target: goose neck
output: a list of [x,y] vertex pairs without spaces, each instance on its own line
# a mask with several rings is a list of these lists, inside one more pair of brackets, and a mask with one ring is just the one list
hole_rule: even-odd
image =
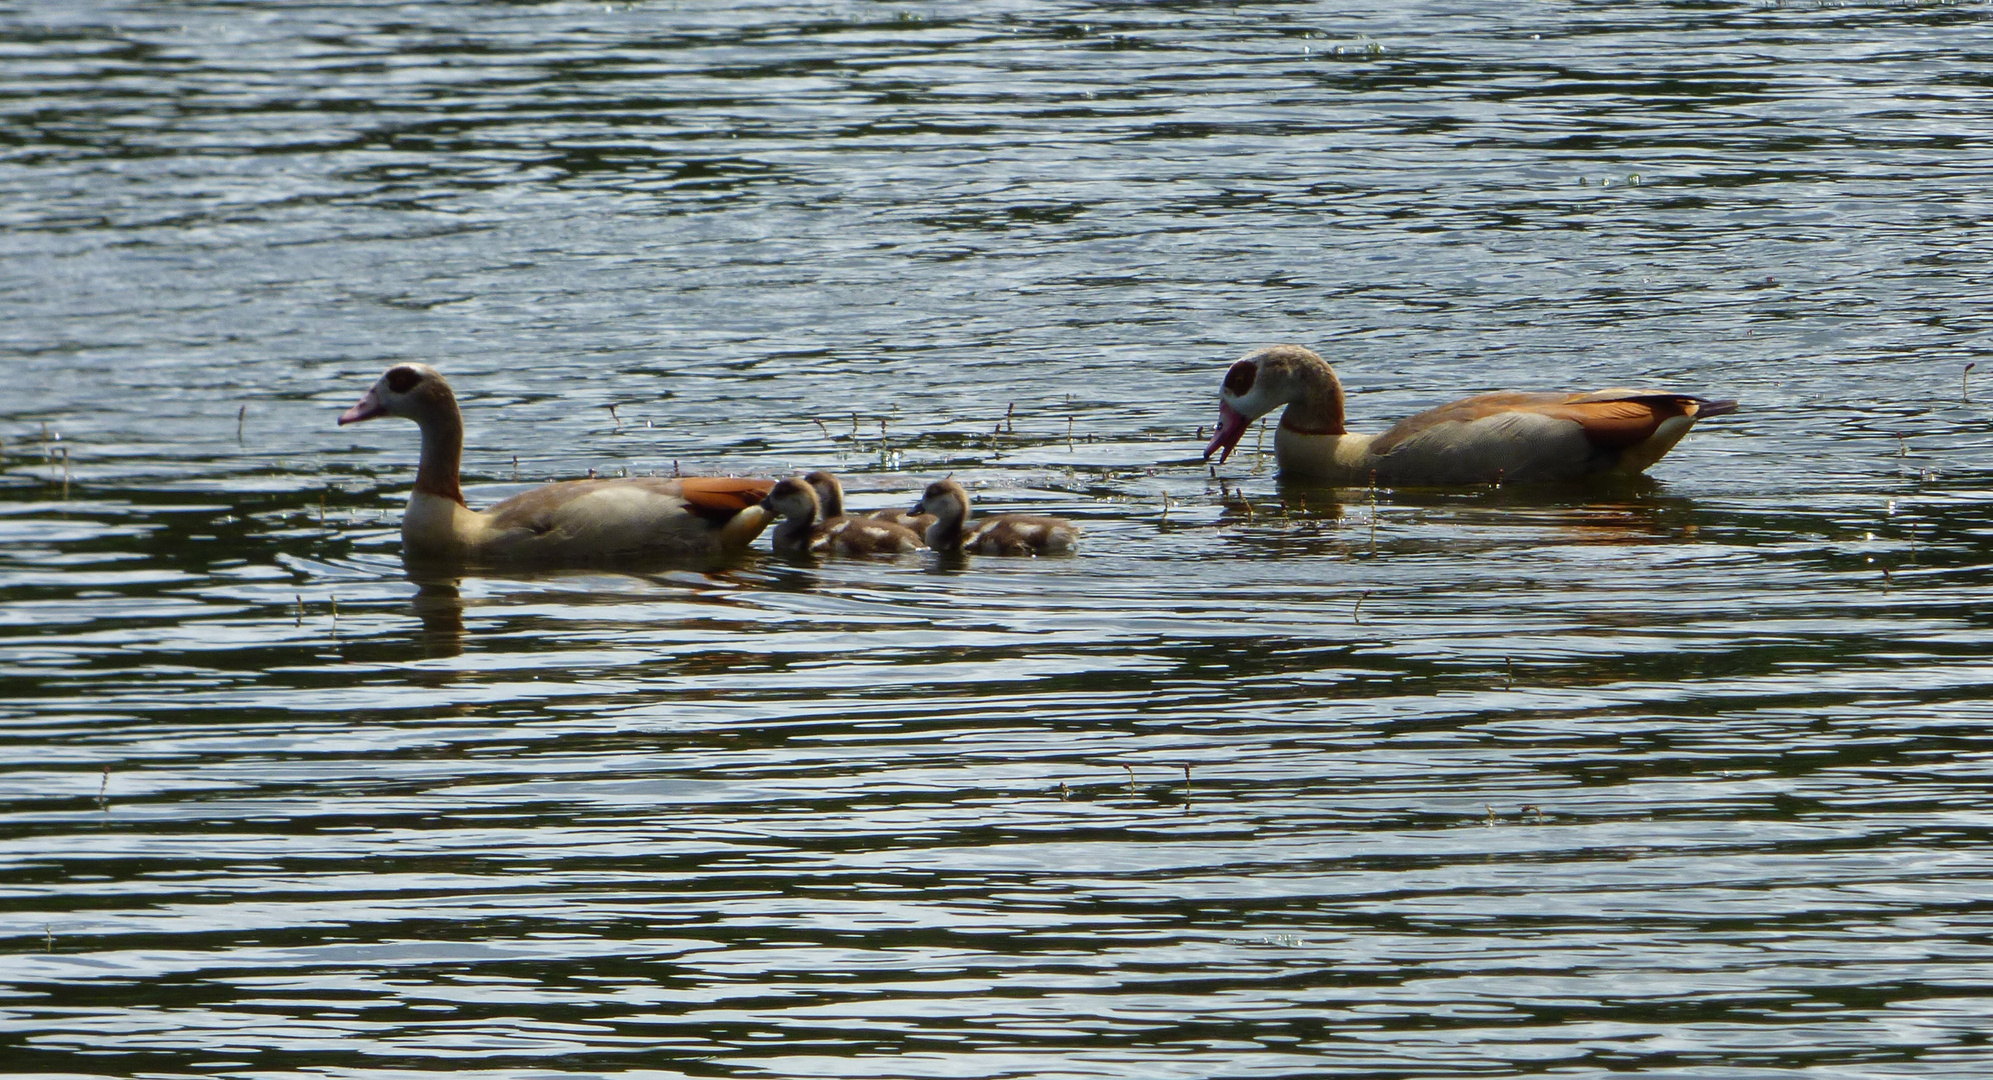
[[416,491],[451,500],[461,505],[465,503],[460,484],[460,473],[464,436],[461,414],[452,397],[434,403],[417,419],[422,435],[422,448],[415,485]]
[[945,507],[929,509],[939,510],[936,520],[927,528],[924,538],[929,547],[937,551],[953,550],[960,547],[966,528],[968,514],[966,506],[955,500],[950,500]]
[[1346,435],[1345,396],[1339,380],[1327,363],[1317,360],[1302,367],[1295,382],[1294,393],[1281,417],[1280,426],[1294,432],[1311,435]]

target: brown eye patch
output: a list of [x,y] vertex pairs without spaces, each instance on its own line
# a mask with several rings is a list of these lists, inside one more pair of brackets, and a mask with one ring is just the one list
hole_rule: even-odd
[[1224,388],[1235,396],[1241,396],[1247,394],[1253,386],[1257,376],[1257,364],[1248,360],[1242,360],[1232,365],[1224,380]]
[[421,373],[412,367],[404,366],[389,369],[384,378],[392,391],[399,394],[409,392],[421,379]]

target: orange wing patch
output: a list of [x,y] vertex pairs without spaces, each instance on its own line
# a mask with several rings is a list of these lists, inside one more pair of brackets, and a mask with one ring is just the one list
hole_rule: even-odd
[[1690,415],[1690,400],[1671,396],[1645,396],[1640,398],[1598,402],[1574,402],[1561,405],[1540,407],[1532,411],[1578,423],[1591,443],[1605,449],[1623,450],[1649,440],[1665,420]]
[[731,519],[742,510],[762,502],[776,482],[769,480],[735,477],[696,477],[677,480],[681,495],[690,511],[709,520],[723,522]]

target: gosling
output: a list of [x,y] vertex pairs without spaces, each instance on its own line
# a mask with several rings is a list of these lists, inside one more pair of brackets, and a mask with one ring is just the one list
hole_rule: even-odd
[[950,478],[932,483],[911,513],[935,515],[935,521],[926,530],[927,545],[937,551],[1017,556],[1068,553],[1074,550],[1081,532],[1071,523],[1059,518],[1018,515],[1004,515],[969,524],[970,498],[963,486]]
[[760,506],[781,520],[770,533],[775,551],[787,555],[818,554],[854,555],[901,554],[920,549],[920,539],[912,530],[883,521],[839,515],[818,519],[822,509],[816,489],[803,479],[790,477],[776,483]]

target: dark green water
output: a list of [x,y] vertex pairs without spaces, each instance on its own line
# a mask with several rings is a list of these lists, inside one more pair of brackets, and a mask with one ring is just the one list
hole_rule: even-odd
[[[82,1076],[390,1077],[418,1072],[715,1077],[1671,1076],[1984,1077],[1993,1004],[1992,621],[1992,185],[1993,5],[1963,4],[47,3],[0,7],[0,557],[0,1071]],[[1068,514],[1088,530],[1074,559],[792,563],[463,578],[406,572],[394,530],[416,459],[412,427],[332,423],[389,363],[436,363],[465,400],[474,505],[556,475],[839,469],[861,507],[895,504],[951,469],[987,506]],[[1358,431],[1474,390],[1656,384],[1742,400],[1629,489],[1429,492],[1283,490],[1252,445],[1214,475],[1197,460],[1229,360],[1281,340],[1316,346],[1342,371]]]

